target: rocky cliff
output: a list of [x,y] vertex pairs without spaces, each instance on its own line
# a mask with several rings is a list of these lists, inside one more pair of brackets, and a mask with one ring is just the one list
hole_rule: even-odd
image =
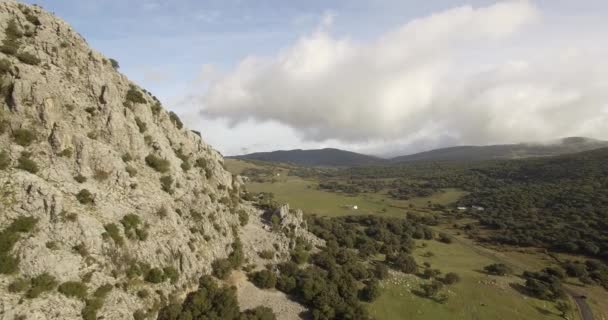
[[261,250],[278,248],[278,258],[288,256],[289,238],[265,228],[260,213],[240,197],[241,181],[223,168],[223,157],[202,140],[199,133],[184,128],[178,116],[165,110],[158,99],[144,89],[134,84],[118,71],[116,62],[89,48],[85,40],[66,23],[39,7],[23,5],[13,1],[1,1],[0,6],[0,243],[0,319],[80,319],[84,316],[112,319],[132,319],[134,311],[143,310],[150,316],[171,297],[178,297],[195,288],[199,277],[209,271],[213,260],[226,257],[236,236],[243,232],[242,222],[250,217],[249,236],[242,236],[246,255],[253,261]]

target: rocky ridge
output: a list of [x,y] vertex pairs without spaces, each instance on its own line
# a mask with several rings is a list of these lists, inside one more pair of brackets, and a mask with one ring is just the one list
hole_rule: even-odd
[[[86,319],[87,308],[95,308],[96,316],[108,319],[132,319],[135,311],[143,311],[150,317],[168,300],[181,297],[195,288],[199,276],[210,273],[213,260],[226,257],[236,236],[241,234],[246,257],[259,264],[257,251],[277,249],[277,259],[289,258],[290,240],[285,234],[271,231],[264,222],[261,213],[248,202],[241,199],[242,181],[224,169],[222,156],[202,140],[200,134],[186,129],[177,115],[164,109],[158,99],[144,89],[134,84],[118,71],[116,62],[89,48],[85,40],[66,23],[38,6],[30,6],[11,1],[1,1],[0,6],[0,192],[0,240],[4,241],[0,249],[0,319]],[[281,221],[296,226],[297,234],[314,239],[305,229],[301,214],[290,214],[281,210]],[[85,293],[72,296],[60,291],[78,287],[84,286]],[[249,218],[250,222],[245,236],[242,222]],[[160,278],[153,280],[154,271],[160,271]]]

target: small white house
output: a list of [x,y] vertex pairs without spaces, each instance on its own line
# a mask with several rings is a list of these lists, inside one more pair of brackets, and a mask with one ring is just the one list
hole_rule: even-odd
[[483,211],[485,210],[484,207],[478,206],[472,206],[472,208],[478,211]]
[[467,210],[467,207],[460,206],[456,208],[459,209],[457,210],[463,211]]
[[358,206],[357,205],[353,205],[352,208],[354,210],[358,210]]

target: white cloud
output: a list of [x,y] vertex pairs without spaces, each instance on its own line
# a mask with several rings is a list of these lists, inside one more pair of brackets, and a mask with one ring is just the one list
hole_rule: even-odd
[[[336,140],[351,144],[364,144],[370,142],[403,144],[422,140],[477,144],[551,139],[568,135],[608,135],[608,115],[601,112],[608,101],[608,86],[603,78],[608,68],[594,49],[549,46],[524,48],[515,55],[508,49],[515,46],[510,38],[525,34],[526,28],[542,21],[539,10],[528,1],[509,1],[482,8],[460,7],[413,20],[369,43],[360,43],[348,38],[334,38],[328,30],[333,16],[326,15],[322,27],[270,58],[247,57],[231,72],[212,82],[201,100],[205,117],[227,119],[232,125],[253,121],[274,121],[293,128],[307,141],[321,141]],[[531,44],[543,42],[532,38]]]

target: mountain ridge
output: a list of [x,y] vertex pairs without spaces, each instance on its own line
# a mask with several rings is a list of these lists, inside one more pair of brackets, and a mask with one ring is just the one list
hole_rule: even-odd
[[525,143],[486,145],[479,146],[471,145],[454,146],[429,150],[411,154],[387,158],[334,148],[280,150],[265,152],[259,152],[241,155],[229,156],[225,158],[289,163],[306,166],[317,166],[340,167],[371,165],[393,164],[412,161],[472,161],[512,159],[553,156],[580,152],[604,147],[608,147],[608,141],[582,137],[567,137],[548,143]]

